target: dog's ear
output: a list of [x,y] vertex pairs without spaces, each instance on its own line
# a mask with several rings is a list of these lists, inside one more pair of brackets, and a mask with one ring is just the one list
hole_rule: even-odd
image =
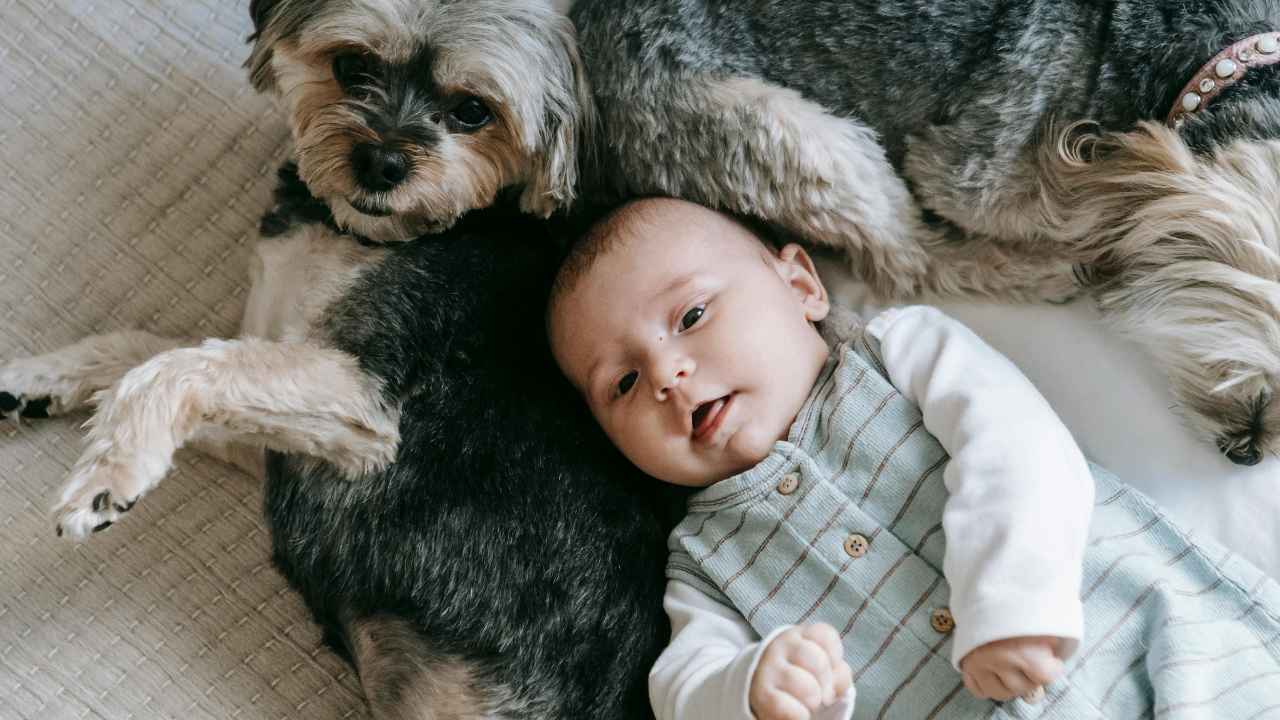
[[562,62],[552,87],[548,88],[543,122],[541,147],[535,148],[531,172],[520,201],[521,210],[545,218],[558,210],[568,208],[574,200],[580,167],[591,158],[590,150],[595,136],[595,113],[592,95],[571,25],[566,21],[556,35],[557,46]]
[[317,10],[320,2],[313,0],[251,0],[249,10],[254,26],[254,32],[247,39],[253,46],[245,65],[249,72],[252,85],[261,93],[275,88],[275,77],[271,65],[273,49],[278,42],[298,31],[305,20]]
[[273,9],[279,4],[279,0],[251,0],[249,8],[250,15],[254,25],[254,32],[247,40],[251,42],[256,41],[261,35],[269,17]]
[[246,40],[253,45],[249,58],[245,61],[245,66],[248,70],[251,82],[258,91],[265,92],[273,88],[275,81],[271,68],[272,46],[278,37],[268,31],[273,12],[287,0],[251,0],[249,10],[254,27],[254,31]]

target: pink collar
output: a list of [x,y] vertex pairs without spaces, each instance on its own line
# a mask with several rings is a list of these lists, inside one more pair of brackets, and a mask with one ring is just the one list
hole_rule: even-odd
[[1169,127],[1180,128],[1186,116],[1195,114],[1204,108],[1223,90],[1239,81],[1252,68],[1274,64],[1280,61],[1280,32],[1269,32],[1248,37],[1237,42],[1220,52],[1200,68],[1178,95],[1166,120]]

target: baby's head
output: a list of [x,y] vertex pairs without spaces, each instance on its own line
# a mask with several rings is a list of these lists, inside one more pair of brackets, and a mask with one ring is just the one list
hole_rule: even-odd
[[548,332],[557,363],[583,395],[608,436],[635,465],[656,478],[679,485],[705,486],[747,469],[766,458],[777,440],[784,439],[826,360],[829,349],[813,325],[829,311],[828,297],[808,255],[796,244],[777,250],[736,220],[691,203],[668,199],[645,199],[623,206],[598,223],[577,243],[559,272],[548,310]]

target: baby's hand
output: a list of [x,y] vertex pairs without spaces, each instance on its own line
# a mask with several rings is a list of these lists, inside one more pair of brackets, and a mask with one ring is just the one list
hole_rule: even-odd
[[749,690],[749,704],[757,720],[809,720],[813,711],[833,703],[849,689],[852,683],[851,670],[844,658],[839,634],[828,624],[811,624],[791,628],[776,636],[765,649],[755,670]]
[[960,663],[965,686],[975,697],[1003,701],[1023,696],[1030,701],[1038,695],[1036,691],[1062,675],[1063,665],[1053,652],[1058,639],[1045,636],[1007,638],[980,646],[964,657]]

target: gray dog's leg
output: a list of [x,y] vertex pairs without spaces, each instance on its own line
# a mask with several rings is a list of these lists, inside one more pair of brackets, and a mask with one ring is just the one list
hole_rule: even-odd
[[649,88],[622,101],[602,98],[601,111],[620,166],[611,175],[626,194],[666,194],[763,219],[804,240],[848,251],[855,269],[882,297],[905,298],[924,292],[983,294],[1027,299],[1060,298],[1074,291],[1069,262],[1056,258],[1009,253],[985,240],[953,237],[925,223],[907,187],[888,162],[874,132],[854,119],[837,117],[793,91],[749,76],[718,79],[683,79],[666,84],[661,95]]

